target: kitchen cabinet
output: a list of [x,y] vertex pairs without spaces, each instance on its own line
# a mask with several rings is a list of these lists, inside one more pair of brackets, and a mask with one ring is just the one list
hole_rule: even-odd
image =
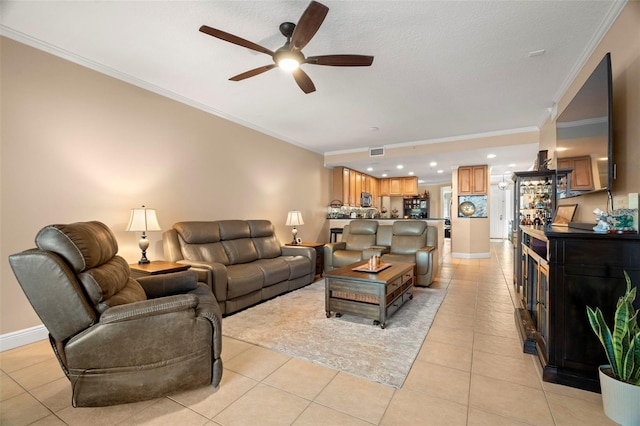
[[406,177],[404,178],[403,179],[403,196],[416,196],[418,192],[418,186],[417,177]]
[[571,169],[569,184],[569,190],[594,190],[594,181],[591,156],[582,156],[581,157],[561,158],[557,158],[557,169]]
[[458,168],[458,195],[487,195],[487,165],[479,165],[477,166],[464,166]]
[[388,178],[381,178],[379,181],[380,196],[390,196],[390,179]]
[[403,203],[403,216],[406,218],[429,218],[429,198],[415,196],[417,197],[404,198]]
[[335,167],[333,171],[332,200],[339,200],[345,206],[359,207],[361,199],[361,192],[368,192],[372,194],[374,206],[378,203],[377,198],[377,178],[370,176],[355,170],[344,167]]
[[[546,227],[540,229],[521,225],[519,231],[523,247],[521,260],[526,266],[522,270],[524,286],[522,292],[522,305],[516,311],[518,328],[523,339],[525,352],[537,354],[542,367],[543,380],[596,392],[600,391],[597,366],[609,363],[600,343],[590,327],[586,312],[586,306],[599,307],[607,319],[612,318],[619,297],[625,292],[626,286],[623,270],[629,274],[633,287],[637,288],[640,281],[640,236],[636,234],[598,234],[594,232],[564,227]],[[633,306],[640,309],[640,301],[636,300]]]
[[417,188],[418,186],[417,177],[397,177],[393,178],[383,178],[379,180],[380,188],[380,196],[408,197],[417,195]]
[[392,196],[402,196],[403,194],[403,178],[390,178],[389,183],[389,195]]

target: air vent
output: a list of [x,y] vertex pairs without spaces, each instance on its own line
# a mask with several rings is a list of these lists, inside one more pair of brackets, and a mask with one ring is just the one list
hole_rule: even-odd
[[384,156],[384,148],[382,147],[380,148],[370,148],[369,152],[369,156],[371,157]]

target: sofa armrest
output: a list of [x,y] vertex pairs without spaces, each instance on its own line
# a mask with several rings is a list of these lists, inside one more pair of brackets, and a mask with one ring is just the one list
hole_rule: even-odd
[[198,284],[197,273],[193,271],[178,272],[140,277],[136,279],[143,287],[148,299],[152,299],[167,296],[179,294],[184,294],[196,288]]
[[281,254],[284,256],[304,256],[310,259],[315,266],[315,264],[317,254],[315,249],[310,247],[299,246],[295,246],[281,246]]
[[433,269],[433,256],[436,251],[436,247],[432,246],[428,246],[420,248],[416,252],[416,264],[417,274],[423,275]]
[[195,271],[198,277],[198,281],[205,283],[211,288],[215,297],[218,302],[223,302],[227,300],[227,286],[228,276],[226,266],[221,263],[215,262],[181,260],[176,263],[191,265],[190,271]]
[[192,309],[198,305],[198,297],[195,295],[182,294],[143,301],[116,306],[108,309],[100,316],[99,324],[110,324],[127,321],[136,320],[153,316]]
[[382,256],[384,253],[382,248],[381,248],[372,247],[367,249],[362,250],[362,259],[368,259],[374,256]]
[[335,251],[340,250],[346,250],[346,244],[345,240],[340,242],[330,243],[325,244],[323,249],[324,251],[324,271],[330,271],[334,269],[333,262],[333,255]]
[[381,253],[383,254],[390,253],[390,246],[384,245],[375,245],[370,248],[380,250]]

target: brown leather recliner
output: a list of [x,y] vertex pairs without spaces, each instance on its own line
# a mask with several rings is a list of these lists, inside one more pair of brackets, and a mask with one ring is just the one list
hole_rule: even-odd
[[196,273],[190,271],[132,279],[127,262],[117,254],[117,241],[108,227],[100,222],[84,222],[65,225],[53,225],[43,228],[36,236],[36,248],[9,256],[12,269],[31,304],[48,330],[51,344],[61,366],[72,386],[73,406],[103,406],[151,399],[179,391],[206,385],[218,386],[222,376],[221,345],[221,314],[216,300],[208,286],[197,282]]

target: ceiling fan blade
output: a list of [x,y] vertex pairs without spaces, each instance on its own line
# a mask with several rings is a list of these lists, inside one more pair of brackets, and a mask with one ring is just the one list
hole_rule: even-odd
[[257,44],[244,39],[234,35],[217,29],[202,25],[199,30],[199,31],[212,36],[231,43],[253,50],[273,56],[274,52],[268,49]]
[[274,64],[269,64],[271,65],[268,65],[253,69],[229,78],[229,80],[234,81],[239,81],[258,75],[271,69],[276,67],[278,65]]
[[293,49],[301,50],[306,46],[316,33],[323,22],[329,10],[329,8],[322,4],[315,1],[312,1],[303,13],[296,26],[292,35],[290,46]]
[[312,81],[308,75],[302,70],[302,69],[298,68],[291,72],[295,80],[298,85],[306,94],[314,92],[316,89]]
[[306,63],[317,65],[334,66],[370,66],[373,62],[374,56],[343,54],[345,55],[334,55],[312,56],[306,58]]

